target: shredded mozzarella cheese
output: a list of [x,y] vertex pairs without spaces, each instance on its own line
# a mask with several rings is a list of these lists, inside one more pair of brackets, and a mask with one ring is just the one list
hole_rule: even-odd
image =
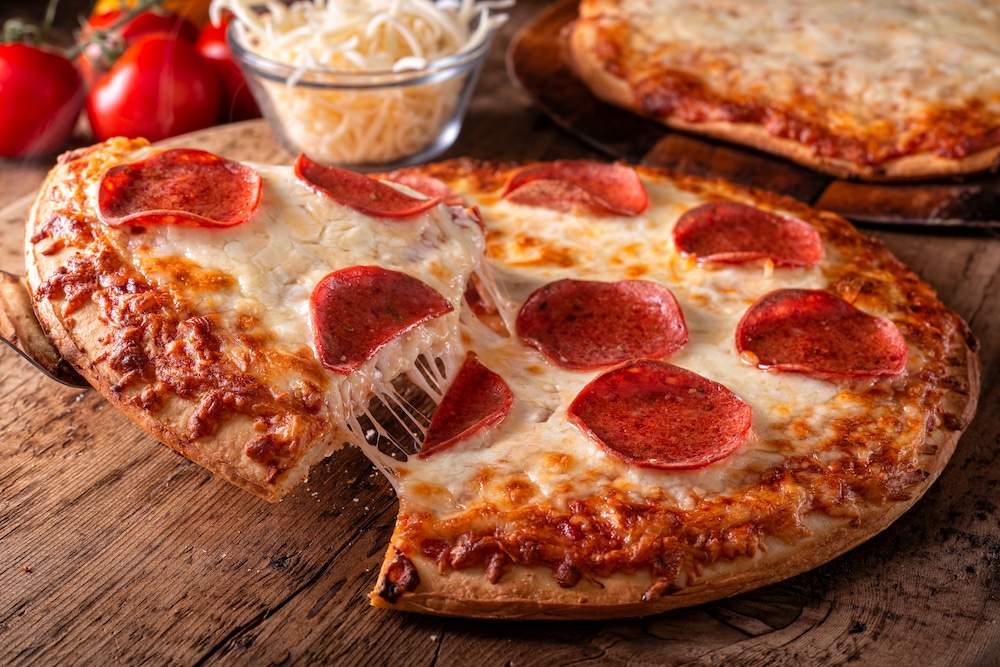
[[511,5],[513,0],[486,1],[462,0],[435,3],[429,0],[301,0],[290,5],[272,1],[262,5],[251,0],[212,0],[211,17],[217,22],[225,10],[233,13],[237,42],[253,55],[289,67],[281,81],[259,76],[255,83],[263,110],[276,118],[285,144],[323,162],[343,164],[388,163],[413,155],[436,143],[444,133],[457,133],[457,112],[479,68],[465,56],[487,48],[495,31],[507,18],[490,10]]

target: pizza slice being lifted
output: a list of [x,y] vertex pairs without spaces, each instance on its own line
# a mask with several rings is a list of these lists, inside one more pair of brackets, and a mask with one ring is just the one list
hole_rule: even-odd
[[[157,438],[222,477],[269,500],[278,500],[307,475],[308,467],[348,441],[364,442],[360,418],[374,394],[390,399],[392,379],[415,370],[422,355],[452,364],[462,294],[484,250],[483,230],[461,207],[352,173],[328,169],[301,157],[294,167],[240,164],[188,148],[164,151],[139,142],[113,141],[64,156],[47,180],[29,216],[27,271],[40,320],[65,357],[108,399]],[[438,375],[438,366],[423,364],[425,374]]]
[[324,167],[301,155],[294,168],[237,163],[203,152],[117,140],[63,156],[36,200],[27,225],[28,278],[39,319],[61,351],[112,402],[167,445],[268,500],[280,499],[313,463],[344,442],[357,444],[387,476],[399,499],[399,516],[371,601],[378,606],[442,614],[514,618],[586,618],[643,615],[735,594],[817,566],[878,533],[914,503],[943,469],[975,409],[979,383],[975,341],[964,322],[907,268],[840,218],[775,195],[623,164],[569,161],[520,166],[454,161],[371,177]]

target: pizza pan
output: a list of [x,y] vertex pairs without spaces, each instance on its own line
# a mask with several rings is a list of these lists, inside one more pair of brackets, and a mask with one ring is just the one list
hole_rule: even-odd
[[0,340],[10,346],[40,371],[51,379],[71,387],[86,387],[90,386],[58,352],[45,335],[33,311],[29,293],[23,278],[4,271],[0,271]]

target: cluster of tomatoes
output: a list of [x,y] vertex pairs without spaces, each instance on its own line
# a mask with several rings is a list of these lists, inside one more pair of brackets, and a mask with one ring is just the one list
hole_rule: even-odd
[[260,113],[239,69],[232,59],[225,36],[226,26],[208,23],[200,30],[184,17],[157,9],[155,2],[152,7],[138,10],[115,9],[90,16],[79,31],[76,50],[65,54],[23,43],[11,42],[0,44],[0,157],[24,157],[50,154],[65,145],[84,109],[95,139],[102,140],[114,136],[144,137],[152,142],[219,123],[258,117]]

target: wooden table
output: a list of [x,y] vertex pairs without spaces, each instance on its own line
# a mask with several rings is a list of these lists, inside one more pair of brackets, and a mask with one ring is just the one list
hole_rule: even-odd
[[[396,504],[389,486],[358,451],[346,448],[318,466],[307,484],[278,505],[269,505],[224,483],[151,439],[93,392],[73,390],[46,380],[6,346],[0,353],[0,665],[147,663],[201,664],[554,665],[588,662],[613,665],[979,665],[1000,664],[1000,391],[997,385],[1000,335],[1000,239],[986,232],[869,229],[938,290],[942,299],[967,318],[983,345],[984,387],[979,413],[942,477],[913,510],[872,541],[810,573],[736,598],[644,619],[577,623],[501,623],[436,618],[372,609],[366,600],[394,520]],[[539,0],[521,0],[494,49],[458,143],[446,155],[519,160],[596,156],[589,148],[558,129],[508,82],[503,56],[512,34],[546,5]],[[0,268],[19,271],[23,199],[35,190],[50,162],[0,162]],[[238,158],[289,160],[261,122],[212,129],[183,139]]]

